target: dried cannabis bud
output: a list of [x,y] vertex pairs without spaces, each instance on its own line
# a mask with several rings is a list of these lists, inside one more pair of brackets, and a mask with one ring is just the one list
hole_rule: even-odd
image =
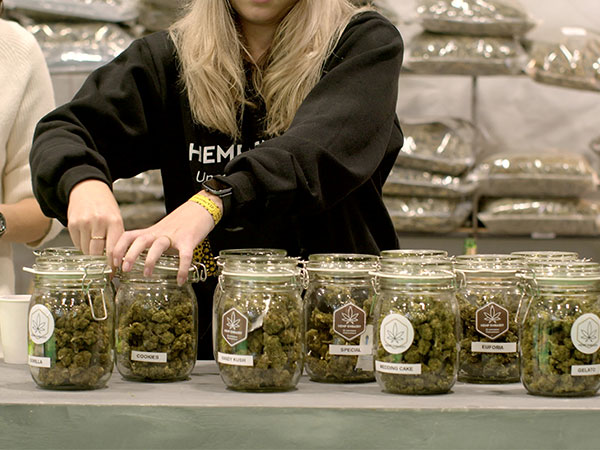
[[[257,289],[251,292],[231,290],[223,293],[214,325],[217,330],[216,357],[221,376],[228,387],[238,390],[266,391],[275,390],[287,390],[295,387],[301,372],[303,361],[303,327],[301,298],[293,291],[277,291]],[[242,316],[232,319],[228,325],[236,331],[242,330],[242,319],[246,325],[247,337],[232,345],[223,337],[223,315],[234,308]],[[235,355],[251,355],[252,366],[231,365],[220,362],[218,354]]]
[[[484,290],[461,290],[457,292],[462,328],[462,335],[460,343],[459,369],[458,376],[458,381],[483,383],[504,382],[519,382],[519,363],[516,345],[518,341],[518,325],[516,318],[521,296],[519,292],[514,290],[490,289]],[[499,305],[509,311],[506,316],[508,329],[497,337],[491,338],[477,331],[476,321],[477,311],[493,303]],[[481,342],[498,343],[515,343],[515,352],[500,353],[478,352],[472,350],[472,344]],[[501,312],[492,310],[493,317],[488,314],[490,322],[498,321]],[[483,316],[487,313],[483,311]]]
[[[424,294],[404,295],[398,294],[390,298],[383,298],[381,311],[385,311],[385,315],[375,314],[379,317],[375,340],[376,344],[376,363],[420,364],[420,374],[407,374],[385,373],[377,370],[376,377],[384,391],[401,394],[431,394],[448,392],[455,383],[458,363],[458,321],[457,312],[453,304],[452,294],[435,294]],[[387,315],[398,314],[409,320],[414,332],[414,338],[411,345],[403,353],[393,354],[386,351],[379,336],[383,320]]]
[[339,355],[330,353],[330,345],[343,346],[357,346],[360,342],[360,337],[349,340],[334,331],[333,316],[335,310],[348,304],[355,305],[366,313],[365,328],[373,326],[372,308],[373,302],[372,288],[363,286],[336,286],[331,284],[325,285],[321,284],[318,288],[308,291],[304,298],[307,308],[306,356],[305,361],[306,369],[312,380],[326,382],[361,382],[374,381],[372,355],[362,356],[349,354]]
[[[116,349],[117,367],[125,378],[150,381],[165,381],[185,379],[193,369],[196,359],[197,333],[195,299],[185,291],[174,289],[170,290],[167,297],[163,292],[155,291],[155,298],[149,298],[145,289],[125,289],[123,283],[117,295],[118,305],[118,316]],[[151,362],[140,360],[136,352],[150,352],[153,356],[164,355],[164,362]]]
[[582,376],[572,375],[573,366],[587,366],[600,363],[600,356],[597,350],[593,353],[586,354],[577,349],[572,339],[572,328],[577,319],[584,313],[590,313],[600,316],[600,305],[596,295],[547,295],[542,295],[534,299],[526,314],[521,333],[521,380],[530,393],[551,396],[574,396],[593,395],[600,386],[600,375],[590,375]]
[[51,338],[43,344],[30,343],[29,355],[51,358],[51,368],[30,367],[31,373],[39,386],[56,389],[92,389],[103,386],[110,377],[113,369],[113,305],[101,291],[90,289],[90,295],[96,317],[104,317],[103,301],[105,301],[108,317],[104,320],[100,321],[93,318],[87,295],[81,290],[56,289],[47,291],[40,295],[32,295],[33,304],[42,304],[51,312],[54,322],[54,332]]

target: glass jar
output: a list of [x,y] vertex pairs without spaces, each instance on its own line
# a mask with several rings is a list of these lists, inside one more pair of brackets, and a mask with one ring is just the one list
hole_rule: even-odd
[[110,280],[111,270],[104,256],[83,255],[79,250],[69,247],[47,249],[37,253],[33,267],[23,269],[34,274],[34,283],[29,312],[28,362],[33,380],[42,388],[72,390],[95,389],[104,387],[111,376],[113,368],[114,318],[114,289]]
[[376,329],[374,339],[376,380],[384,391],[399,394],[435,394],[448,392],[456,381],[458,365],[458,343],[459,323],[458,308],[455,293],[455,281],[451,263],[440,258],[406,258],[402,259],[382,259],[375,280],[377,288],[375,314]]
[[587,396],[594,395],[600,387],[600,355],[598,351],[600,347],[600,264],[587,261],[547,261],[530,264],[531,273],[529,277],[530,298],[526,305],[523,321],[520,328],[521,379],[527,391],[532,394],[550,396]]
[[459,363],[458,381],[471,383],[510,383],[519,381],[518,334],[518,310],[523,295],[523,291],[519,276],[522,269],[521,258],[517,256],[490,254],[486,255],[462,255],[455,258],[455,269],[458,281],[457,296],[462,328]]
[[297,385],[302,369],[304,350],[303,342],[304,332],[301,273],[297,258],[274,255],[264,255],[225,259],[217,289],[222,289],[220,300],[213,317],[213,327],[216,331],[215,357],[221,377],[228,388],[245,391],[280,391],[293,389]]
[[567,261],[569,260],[573,261],[578,259],[579,257],[578,253],[574,252],[564,251],[517,251],[515,252],[511,252],[511,255],[521,257],[527,261],[554,260],[563,260]]
[[[198,307],[192,283],[199,281],[201,277],[195,265],[190,267],[187,282],[180,286],[177,282],[177,273],[179,265],[179,255],[162,255],[158,260],[151,276],[147,277],[143,275],[145,258],[144,252],[134,264],[129,272],[119,271],[119,284],[116,296],[116,339],[115,348],[117,369],[124,379],[138,381],[174,381],[187,379],[192,371],[196,360],[198,325]],[[202,282],[207,272],[202,270]]]
[[379,257],[371,255],[351,254],[312,254],[306,265],[309,276],[308,286],[304,298],[305,308],[306,342],[305,368],[311,380],[322,382],[366,382],[375,380],[372,353],[374,292],[371,273],[377,268]]

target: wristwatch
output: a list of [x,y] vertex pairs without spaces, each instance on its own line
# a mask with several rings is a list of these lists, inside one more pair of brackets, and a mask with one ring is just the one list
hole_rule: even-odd
[[203,182],[202,185],[203,189],[209,193],[214,195],[222,199],[226,197],[231,195],[233,190],[232,187],[215,178],[212,178]]
[[202,183],[202,186],[205,191],[218,197],[222,199],[223,205],[223,216],[230,210],[233,188],[225,183],[219,180],[214,178],[210,178]]
[[4,216],[1,212],[0,214],[0,237],[1,237],[5,234],[6,230],[6,221]]

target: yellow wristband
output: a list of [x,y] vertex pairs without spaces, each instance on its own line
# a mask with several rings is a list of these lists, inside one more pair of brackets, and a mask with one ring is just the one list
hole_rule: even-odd
[[200,205],[206,209],[210,213],[213,218],[215,226],[219,222],[222,217],[222,212],[215,202],[209,198],[198,193],[190,198],[190,201],[194,202]]

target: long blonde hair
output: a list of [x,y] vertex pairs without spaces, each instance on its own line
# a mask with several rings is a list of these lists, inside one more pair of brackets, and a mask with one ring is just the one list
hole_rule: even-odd
[[[250,104],[245,95],[247,82],[243,59],[243,54],[248,54],[236,23],[235,14],[228,0],[193,0],[188,6],[186,14],[170,28],[170,35],[176,47],[181,64],[181,81],[189,99],[193,118],[197,123],[235,138],[241,137],[240,122],[244,108]],[[254,88],[264,101],[266,107],[265,132],[267,136],[275,136],[284,132],[290,125],[301,103],[320,79],[324,63],[333,50],[341,34],[353,16],[369,8],[358,8],[346,0],[299,0],[281,22],[275,34],[272,45],[263,63],[253,71],[252,83]]]

